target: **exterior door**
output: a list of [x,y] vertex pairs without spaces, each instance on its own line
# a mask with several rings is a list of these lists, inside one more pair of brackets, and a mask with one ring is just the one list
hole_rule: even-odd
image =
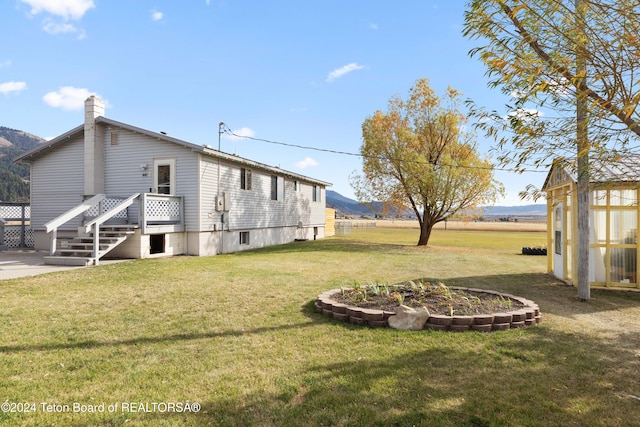
[[154,192],[161,194],[175,194],[175,159],[154,159]]
[[561,201],[554,207],[554,232],[553,239],[554,243],[553,254],[553,270],[554,274],[557,278],[564,279],[565,270],[564,259],[564,205]]

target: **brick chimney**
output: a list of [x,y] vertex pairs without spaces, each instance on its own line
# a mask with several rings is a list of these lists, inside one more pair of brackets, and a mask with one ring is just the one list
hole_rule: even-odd
[[104,102],[96,96],[93,95],[85,100],[84,131],[84,190],[85,196],[92,196],[97,194],[104,193],[104,127],[96,125],[95,119],[104,115]]

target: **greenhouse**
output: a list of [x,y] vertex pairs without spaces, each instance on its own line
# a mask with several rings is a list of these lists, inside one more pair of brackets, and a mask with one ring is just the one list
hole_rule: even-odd
[[[590,182],[590,210],[589,215],[590,237],[589,277],[591,287],[640,290],[637,273],[638,253],[637,224],[640,213],[638,202],[638,189],[640,185],[640,156],[631,156],[611,164],[591,162],[592,170]],[[542,189],[547,193],[548,270],[560,279],[575,284],[577,265],[577,182],[575,168],[575,161],[560,160],[555,162],[548,175]]]

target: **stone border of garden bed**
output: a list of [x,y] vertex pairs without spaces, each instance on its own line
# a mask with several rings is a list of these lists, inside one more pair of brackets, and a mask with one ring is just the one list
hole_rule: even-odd
[[[525,307],[513,311],[465,316],[432,315],[428,317],[423,329],[454,331],[458,332],[473,331],[487,332],[532,326],[541,323],[542,318],[539,306],[531,300],[509,294],[488,290],[459,287],[450,287],[451,289],[458,290],[478,295],[483,294],[511,299],[522,303]],[[320,294],[314,304],[316,311],[336,320],[362,326],[377,327],[389,327],[388,318],[395,315],[395,312],[363,308],[340,303],[332,299],[333,295],[343,290],[334,289]]]

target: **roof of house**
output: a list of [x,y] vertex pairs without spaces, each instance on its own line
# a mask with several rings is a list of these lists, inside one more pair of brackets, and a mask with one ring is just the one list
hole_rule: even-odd
[[[640,182],[640,154],[630,154],[623,157],[621,156],[614,159],[594,159],[590,160],[590,183],[605,183],[609,182],[630,183]],[[547,188],[554,169],[560,168],[573,182],[577,182],[577,170],[575,158],[565,158],[561,159],[556,159],[547,176],[542,189]]]
[[[331,186],[331,183],[323,181],[251,160],[235,155],[233,155],[216,150],[206,145],[201,145],[192,143],[176,138],[170,136],[164,133],[154,132],[101,116],[96,118],[96,123],[100,123],[121,128],[159,140],[173,143],[190,149],[195,152],[247,166],[251,168],[259,169],[297,179],[326,186]],[[84,133],[84,125],[80,125],[49,141],[32,150],[17,157],[14,161],[28,163],[34,158],[44,155],[50,150],[62,145],[72,139]]]

